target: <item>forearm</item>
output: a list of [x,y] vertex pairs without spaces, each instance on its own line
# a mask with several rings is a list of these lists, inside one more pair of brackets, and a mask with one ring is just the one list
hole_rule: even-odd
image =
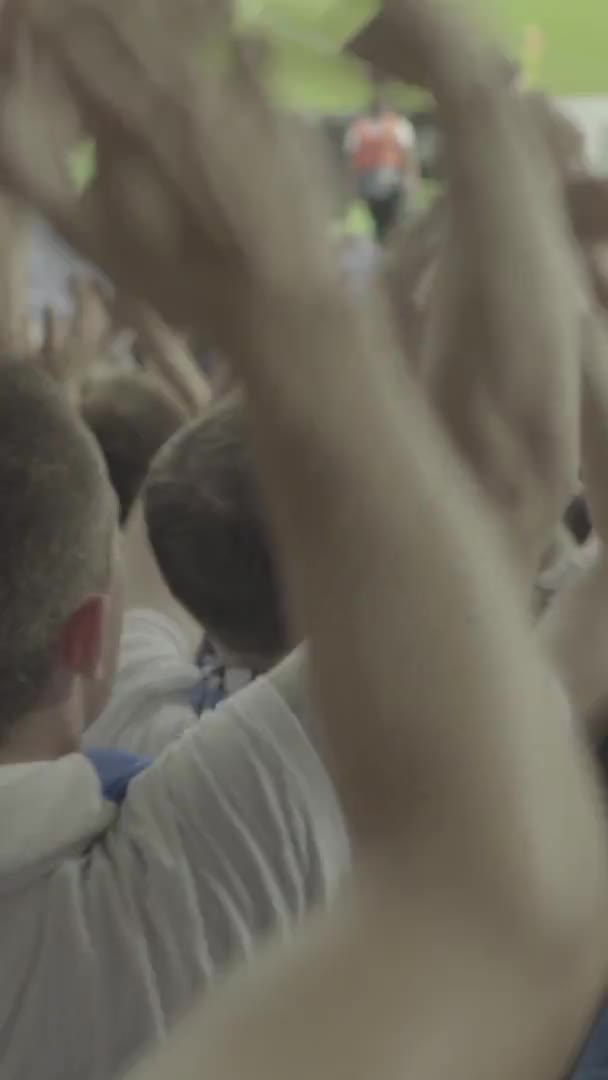
[[583,399],[582,454],[585,489],[589,501],[594,527],[604,544],[608,544],[608,492],[607,488],[608,460],[608,313],[598,308],[591,312],[585,321],[583,339]]
[[[463,381],[457,373],[466,353],[479,352],[480,385],[484,388],[484,402],[443,401],[444,411],[451,415],[454,434],[507,519],[530,568],[535,566],[547,536],[575,486],[578,457],[579,376],[577,367],[580,297],[563,227],[557,182],[542,160],[542,153],[520,104],[505,94],[498,73],[483,67],[476,83],[473,57],[466,79],[459,74],[439,87],[451,169],[452,236],[451,265],[452,309],[443,325],[443,367],[456,369],[443,391],[457,396]],[[513,456],[508,437],[509,426],[515,431],[526,456]]]
[[608,500],[606,488],[606,478],[608,474],[608,353],[602,316],[598,313],[589,316],[585,329],[583,376],[583,463],[586,494],[589,500],[595,530],[604,544],[596,565],[583,575],[580,580],[556,599],[540,627],[541,636],[569,693],[575,714],[594,734],[593,727],[599,716],[605,726],[608,701],[608,672],[606,666],[608,643]]
[[30,217],[21,204],[0,192],[0,235],[2,239],[2,251],[0,259],[0,351],[20,355],[27,346],[27,269]]
[[[500,892],[525,904],[542,893],[538,922],[557,912],[580,916],[579,900],[588,883],[588,853],[600,831],[592,796],[573,742],[567,706],[550,682],[534,648],[531,632],[517,606],[510,572],[497,555],[496,535],[412,384],[401,401],[392,381],[389,339],[366,344],[365,330],[340,309],[321,334],[322,318],[311,319],[306,345],[307,371],[292,379],[298,363],[286,368],[264,337],[265,354],[243,370],[252,403],[259,455],[301,630],[310,634],[329,739],[338,767],[338,782],[356,835],[368,842],[398,831],[427,836],[439,823],[479,865],[481,849],[502,852]],[[578,794],[572,829],[579,838],[567,855],[554,819],[565,788]],[[547,854],[541,867],[535,857],[540,848]],[[583,861],[572,874],[576,850]],[[419,793],[433,791],[432,805]],[[544,745],[542,763],[535,748]]]
[[444,200],[438,200],[431,209],[419,215],[418,219],[408,228],[400,230],[395,245],[384,264],[382,278],[386,288],[395,320],[404,363],[423,380],[428,380],[428,373],[425,369],[424,333],[428,312],[428,299],[435,273],[438,251],[444,232]]

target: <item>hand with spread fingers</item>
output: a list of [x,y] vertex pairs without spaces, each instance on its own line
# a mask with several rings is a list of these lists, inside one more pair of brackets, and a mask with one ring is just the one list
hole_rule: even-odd
[[[589,307],[583,340],[582,397],[582,467],[585,489],[595,533],[601,545],[590,565],[569,588],[558,594],[540,625],[539,633],[567,689],[576,715],[595,741],[608,736],[608,679],[606,669],[606,651],[608,647],[608,498],[606,484],[608,465],[608,275],[599,253],[593,246],[581,249],[589,283]],[[586,220],[594,220],[593,236],[603,233],[608,224],[608,219],[597,214],[596,194],[592,191],[590,196],[593,206],[584,212]]]
[[173,330],[151,309],[145,303],[122,299],[118,305],[123,322],[135,331],[139,357],[145,368],[155,374],[185,409],[188,416],[197,417],[210,404],[213,395],[209,383],[188,347],[184,336]]
[[423,213],[411,224],[398,230],[390,247],[383,271],[383,284],[386,288],[401,344],[403,356],[408,368],[424,381],[428,375],[426,367],[428,356],[424,346],[429,315],[429,302],[433,293],[437,261],[441,251],[444,234],[445,204],[441,198],[428,210]]

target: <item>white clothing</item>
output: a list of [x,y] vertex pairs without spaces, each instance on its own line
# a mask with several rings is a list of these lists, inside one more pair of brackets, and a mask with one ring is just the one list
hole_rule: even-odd
[[[0,817],[3,823],[0,845],[0,1059],[2,1080],[113,1080],[149,1042],[160,1039],[218,972],[250,955],[258,939],[274,931],[283,934],[314,905],[330,901],[349,865],[349,846],[333,787],[309,735],[271,680],[264,677],[199,721],[187,708],[188,689],[197,672],[184,658],[185,646],[177,627],[157,616],[141,613],[128,617],[115,695],[99,730],[154,750],[166,739],[169,749],[130,782],[120,806],[105,798],[97,771],[85,756],[76,754],[56,762],[0,767]],[[299,687],[292,698],[299,709]]]

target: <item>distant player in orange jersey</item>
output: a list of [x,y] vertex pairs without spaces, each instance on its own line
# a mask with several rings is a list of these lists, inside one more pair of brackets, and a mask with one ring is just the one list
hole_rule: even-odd
[[410,121],[387,108],[378,95],[372,99],[368,113],[356,119],[348,129],[345,141],[345,150],[349,158],[357,183],[360,198],[367,203],[375,225],[377,238],[382,244],[402,211],[406,200],[419,177],[419,170],[415,130]]

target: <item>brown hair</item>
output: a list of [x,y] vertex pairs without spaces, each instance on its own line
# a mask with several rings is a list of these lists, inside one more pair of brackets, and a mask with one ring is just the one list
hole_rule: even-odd
[[135,372],[100,377],[90,380],[84,387],[81,404],[83,418],[97,439],[107,464],[110,479],[119,500],[121,525],[124,525],[145,479],[150,463],[159,449],[186,422],[187,414],[183,408],[153,375]]
[[144,492],[146,518],[150,539],[167,584],[184,607],[226,647],[241,656],[264,657],[270,663],[288,650],[282,601],[273,552],[251,458],[245,409],[241,396],[233,394],[212,406],[205,417],[180,432],[164,449],[152,467]]
[[4,511],[0,544],[0,738],[4,729],[33,709],[53,672],[59,633],[64,623],[88,594],[105,589],[109,578],[111,545],[115,523],[106,473],[96,445],[58,387],[45,374],[26,363],[3,359],[0,363],[0,497]]

